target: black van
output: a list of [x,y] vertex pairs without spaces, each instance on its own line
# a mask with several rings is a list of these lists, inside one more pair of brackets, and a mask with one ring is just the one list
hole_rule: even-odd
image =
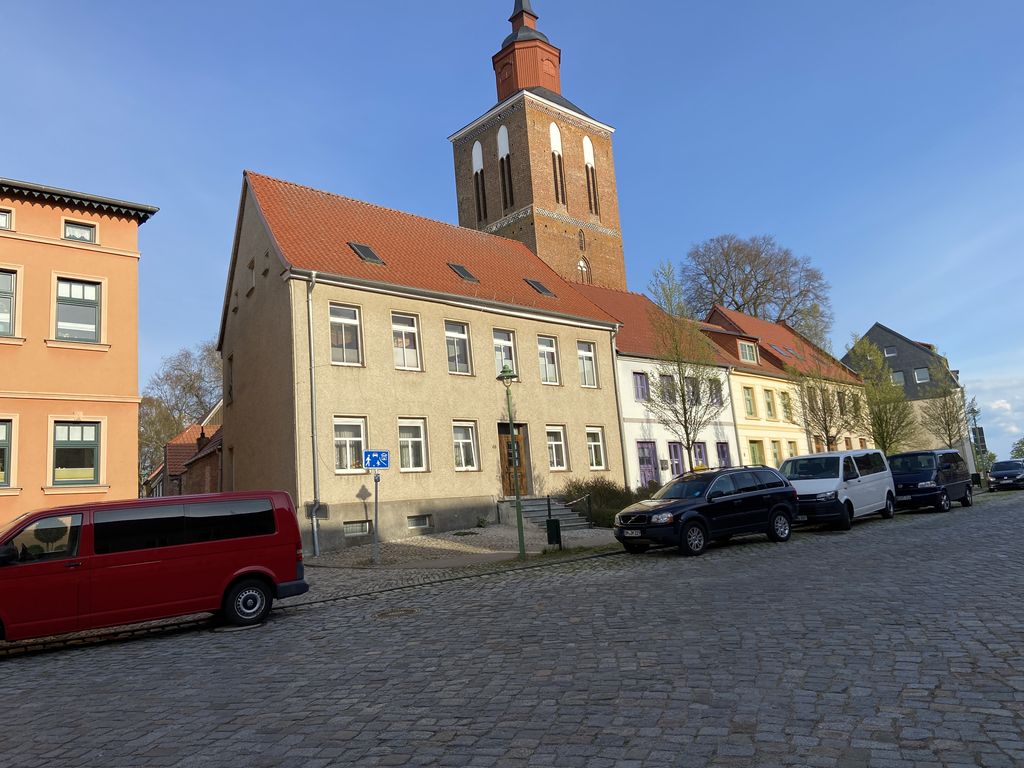
[[931,506],[939,512],[949,511],[952,501],[959,501],[964,508],[973,504],[973,488],[968,466],[958,451],[954,449],[942,449],[902,453],[888,457],[895,486],[897,507],[904,508]]

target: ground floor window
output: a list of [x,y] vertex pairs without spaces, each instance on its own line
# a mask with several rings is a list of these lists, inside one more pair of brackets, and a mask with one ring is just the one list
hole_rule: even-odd
[[586,431],[590,468],[594,470],[607,469],[606,464],[603,431],[601,427],[588,427]]
[[399,438],[400,468],[404,471],[425,471],[427,467],[426,452],[426,427],[424,419],[399,419]]
[[8,487],[11,481],[10,476],[12,434],[12,422],[9,420],[0,420],[0,487]]
[[761,441],[755,441],[751,440],[749,444],[750,460],[751,464],[760,465],[765,464],[765,458],[763,445]]
[[781,441],[772,440],[771,443],[773,466],[777,467],[781,466],[782,460],[782,448]]
[[683,446],[681,442],[668,442],[668,448],[670,468],[670,472],[673,477],[680,475],[684,472]]
[[788,441],[789,456],[791,457],[798,456],[799,454],[798,446],[796,441]]
[[98,484],[99,478],[100,424],[95,422],[55,422],[54,427],[53,485],[69,485]]
[[709,467],[706,443],[702,442],[697,442],[693,444],[693,458],[695,467]]
[[718,442],[716,444],[717,456],[718,454],[719,467],[731,467],[731,456],[728,442]]
[[418,515],[407,517],[407,527],[411,529],[428,528],[433,527],[432,515]]
[[345,536],[349,536],[368,535],[371,530],[371,522],[363,520],[365,521],[359,521],[343,522],[343,532]]
[[478,470],[476,426],[473,422],[453,422],[453,439],[456,471],[473,471]]
[[564,470],[568,468],[566,448],[565,432],[565,428],[561,426],[552,426],[548,425],[546,429],[547,443],[550,469],[555,470]]
[[366,418],[350,417],[335,417],[334,422],[336,465],[336,472],[340,473],[364,471],[362,462],[366,431]]

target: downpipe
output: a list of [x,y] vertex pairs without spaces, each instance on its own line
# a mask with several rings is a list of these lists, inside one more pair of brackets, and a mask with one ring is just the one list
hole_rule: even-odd
[[320,556],[319,528],[320,488],[318,452],[317,421],[317,395],[315,365],[315,356],[312,296],[317,277],[317,272],[312,270],[307,288],[307,329],[309,362],[311,437],[313,493],[314,497],[310,515],[314,552],[314,556]]

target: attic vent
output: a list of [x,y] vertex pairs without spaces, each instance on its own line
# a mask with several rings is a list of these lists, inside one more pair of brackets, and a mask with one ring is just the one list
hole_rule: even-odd
[[362,260],[366,262],[381,265],[386,264],[373,250],[370,246],[363,244],[350,242],[348,243],[353,250]]
[[464,265],[453,263],[448,263],[448,266],[465,281],[473,283],[479,283],[479,281]]
[[542,295],[551,297],[555,297],[555,294],[542,283],[536,280],[524,278],[527,283],[535,290]]

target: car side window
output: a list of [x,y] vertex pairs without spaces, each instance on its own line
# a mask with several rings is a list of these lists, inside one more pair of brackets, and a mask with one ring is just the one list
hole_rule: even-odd
[[77,555],[82,521],[82,514],[47,517],[36,521],[19,532],[11,541],[18,554],[17,562],[22,563],[69,558]]
[[854,461],[851,457],[845,457],[843,461],[843,476],[847,479],[857,479],[859,475]]
[[786,483],[782,478],[775,473],[769,470],[756,470],[754,474],[762,486],[768,488],[778,488],[785,487]]
[[869,475],[873,473],[871,458],[871,454],[865,454],[854,455],[853,460],[861,476]]
[[720,492],[726,496],[732,495],[737,491],[731,475],[723,475],[716,479],[709,490],[709,495],[713,492]]
[[753,472],[737,472],[732,476],[736,487],[737,493],[746,493],[756,491],[760,489],[760,485]]
[[874,473],[882,473],[886,471],[887,467],[884,459],[881,453],[876,452],[869,455],[870,456],[871,465]]

